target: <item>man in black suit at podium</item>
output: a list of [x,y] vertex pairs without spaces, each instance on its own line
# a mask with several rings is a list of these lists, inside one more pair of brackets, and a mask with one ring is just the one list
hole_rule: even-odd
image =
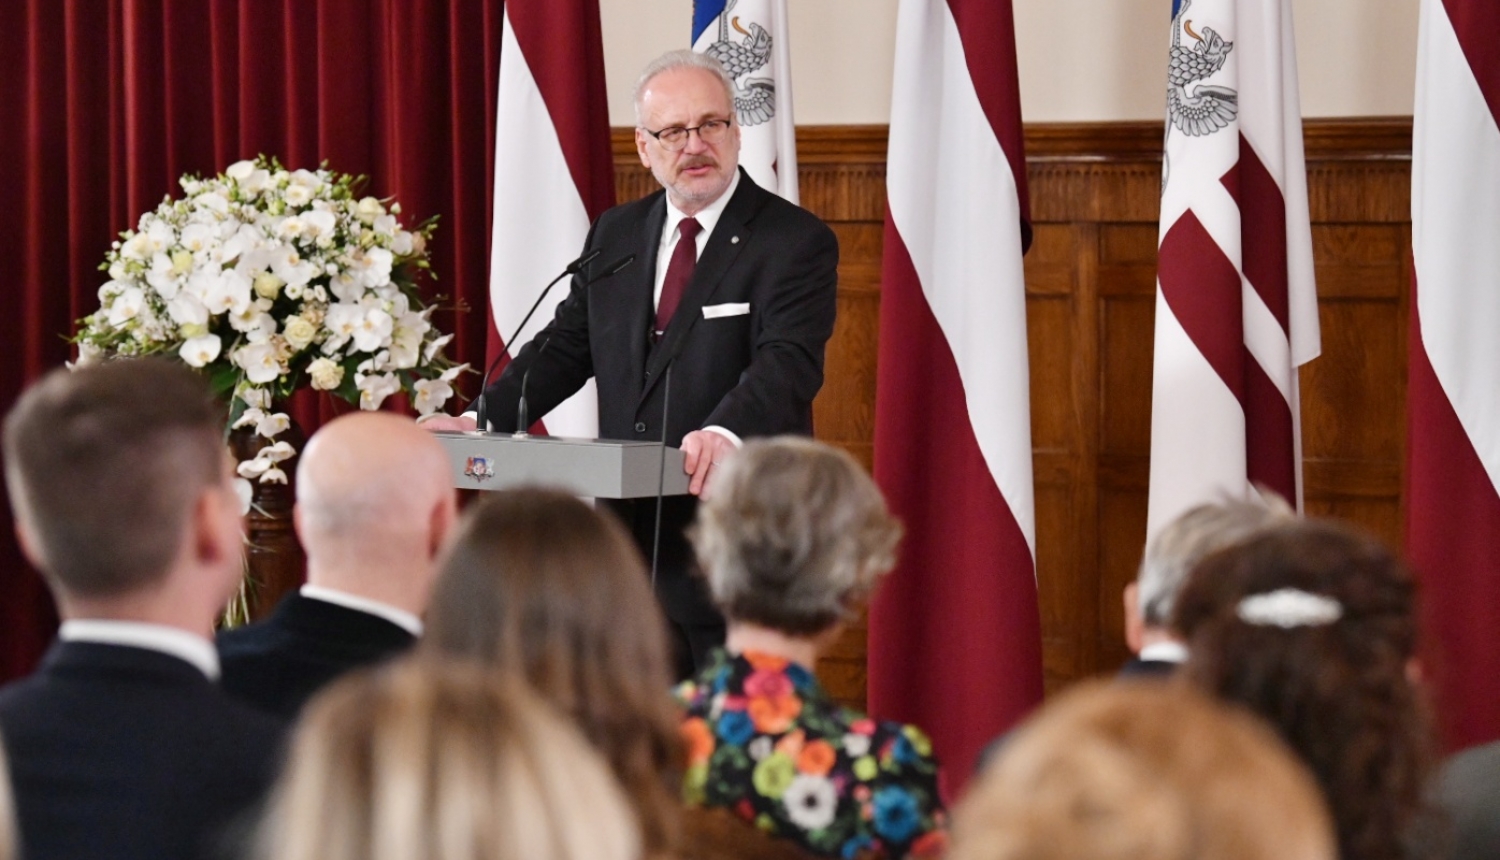
[[299,458],[294,524],[308,559],[307,584],[282,600],[267,620],[219,634],[218,646],[228,693],[290,720],[317,690],[350,669],[378,662],[409,649],[420,635],[442,542],[457,517],[451,466],[441,445],[407,419],[388,413],[360,412],[337,418],[314,435]]
[[226,828],[258,801],[274,774],[281,734],[280,722],[230,699],[215,684],[220,667],[212,643],[213,625],[242,577],[242,519],[222,436],[222,415],[203,380],[180,364],[149,360],[118,360],[74,371],[56,370],[22,396],[6,420],[4,435],[6,479],[24,552],[47,579],[64,623],[37,673],[0,690],[0,728],[10,760],[23,857],[32,860],[85,858],[170,860],[216,856]]
[[[823,382],[824,349],[834,327],[838,250],[835,234],[814,215],[759,187],[738,165],[740,135],[731,83],[716,60],[689,51],[673,51],[647,65],[636,88],[637,152],[664,190],[605,212],[592,227],[585,249],[599,254],[577,277],[553,319],[516,357],[484,394],[492,430],[514,431],[523,377],[530,416],[541,416],[595,378],[602,438],[664,442],[684,450],[692,495],[703,493],[715,465],[733,454],[743,437],[812,432],[812,402]],[[690,570],[695,567],[683,531],[696,513],[695,497],[669,497],[663,508],[657,593],[677,635],[680,674],[685,675],[724,639],[723,620]],[[655,499],[612,504],[650,558],[655,532]],[[427,421],[426,429],[473,430],[472,416]],[[589,282],[633,254],[635,263],[613,275]]]

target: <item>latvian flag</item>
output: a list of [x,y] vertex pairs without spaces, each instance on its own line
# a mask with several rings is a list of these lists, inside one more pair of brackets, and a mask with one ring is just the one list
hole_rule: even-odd
[[757,184],[796,204],[799,198],[786,0],[693,0],[692,49],[718,58],[734,81],[736,109],[742,135],[740,162]]
[[1430,674],[1437,688],[1447,742],[1457,748],[1500,737],[1500,474],[1500,126],[1500,4],[1492,0],[1425,0],[1421,3],[1413,149],[1412,216],[1414,271],[1409,353],[1407,549],[1421,582]]
[[[505,3],[498,89],[491,283],[490,358],[524,345],[551,318],[554,307],[566,294],[569,283],[559,283],[522,333],[509,345],[499,341],[512,335],[542,288],[580,254],[591,222],[614,202],[614,189],[598,0],[511,0]],[[597,435],[596,399],[593,382],[546,416],[546,430],[556,435],[591,437]]]
[[1318,355],[1320,347],[1290,0],[1179,0],[1172,18],[1155,331],[1148,534],[1152,535],[1191,506],[1226,495],[1244,497],[1260,486],[1300,506],[1301,462],[1298,367]]
[[874,451],[875,475],[906,530],[899,565],[882,587],[870,611],[869,688],[871,714],[915,724],[930,734],[955,791],[969,774],[982,747],[1023,717],[1042,697],[1041,647],[1034,558],[1035,539],[1026,312],[1022,257],[1029,229],[1013,24],[1009,0],[902,0],[899,7],[889,147]]

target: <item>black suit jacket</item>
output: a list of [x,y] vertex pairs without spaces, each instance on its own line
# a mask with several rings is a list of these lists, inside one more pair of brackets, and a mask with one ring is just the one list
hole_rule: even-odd
[[303,705],[323,686],[349,670],[381,661],[411,648],[415,638],[405,629],[378,616],[293,593],[283,599],[270,617],[261,622],[221,633],[217,641],[223,672],[222,686],[230,695],[291,721]]
[[36,674],[0,689],[0,721],[13,780],[23,857],[27,860],[75,860],[81,858],[168,860],[225,856],[221,845],[227,829],[254,810],[269,785],[279,761],[282,726],[277,720],[231,700],[196,668],[178,658],[148,649],[82,642],[54,643]]
[[[597,386],[601,438],[679,443],[687,432],[715,424],[744,437],[812,432],[812,402],[823,382],[824,349],[835,322],[838,250],[836,236],[818,217],[758,187],[742,169],[737,187],[705,245],[684,295],[660,343],[651,344],[656,259],[667,212],[664,191],[609,210],[595,222],[585,247],[601,253],[573,282],[569,296],[559,305],[552,321],[522,350],[486,392],[488,420],[495,430],[514,431],[522,377],[530,370],[526,391],[530,416],[543,416],[593,377]],[[659,593],[669,616],[680,623],[701,624],[721,620],[688,574],[690,554],[680,532],[696,513],[695,499],[678,496],[664,505]],[[656,503],[614,505],[648,553]],[[637,257],[630,267],[590,285],[589,278],[631,253]],[[748,305],[748,313],[705,318],[704,306]],[[663,427],[663,405],[670,407]]]

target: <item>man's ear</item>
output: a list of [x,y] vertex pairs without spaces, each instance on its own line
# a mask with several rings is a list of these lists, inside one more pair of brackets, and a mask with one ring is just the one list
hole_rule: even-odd
[[651,166],[650,160],[647,156],[647,134],[642,128],[637,127],[634,132],[634,137],[638,155],[643,166],[649,169]]
[[456,494],[450,491],[441,496],[430,513],[429,520],[428,556],[434,560],[445,546],[449,534],[457,518]]
[[39,570],[46,568],[45,559],[40,547],[40,542],[32,531],[24,517],[17,515],[14,521],[14,532],[23,554],[32,565]]
[[1124,627],[1126,644],[1132,652],[1139,654],[1144,644],[1144,622],[1139,605],[1139,588],[1137,582],[1132,582],[1123,589]]

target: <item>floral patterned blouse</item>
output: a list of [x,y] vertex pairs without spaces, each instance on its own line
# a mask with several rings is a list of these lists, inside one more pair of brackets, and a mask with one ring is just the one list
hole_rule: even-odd
[[938,793],[936,765],[928,738],[915,727],[876,721],[834,703],[805,666],[755,651],[735,656],[721,649],[698,677],[679,686],[677,694],[686,711],[682,730],[689,756],[683,794],[688,804],[728,808],[767,832],[793,840],[816,854],[831,857],[936,857],[946,850],[946,814]]

